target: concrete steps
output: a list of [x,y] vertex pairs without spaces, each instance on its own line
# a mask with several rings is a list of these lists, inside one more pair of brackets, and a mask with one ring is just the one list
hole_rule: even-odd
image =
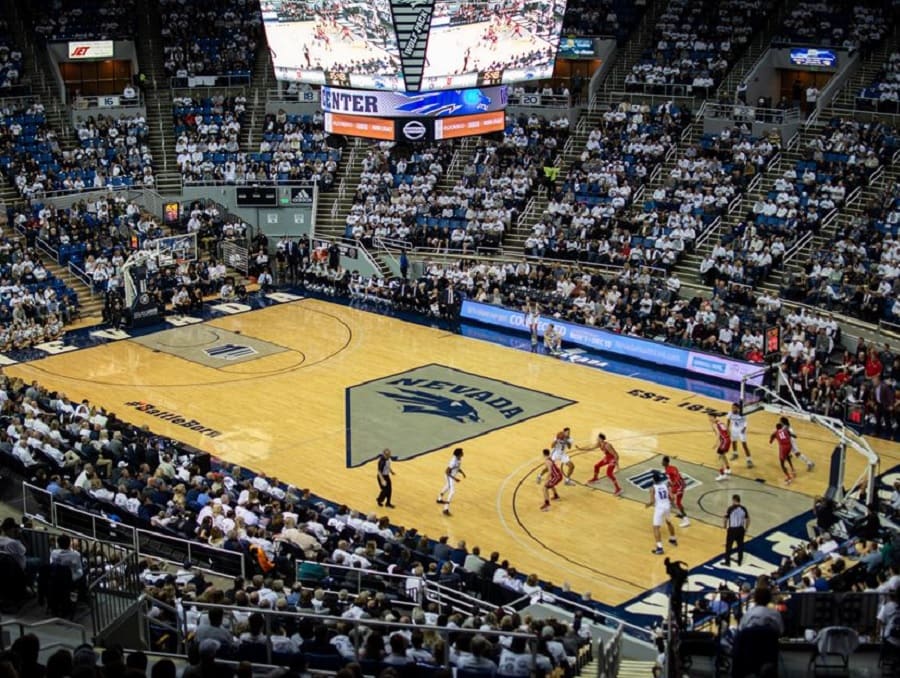
[[274,85],[275,80],[268,49],[262,48],[257,50],[251,82],[252,88],[247,97],[247,104],[245,122],[245,127],[241,135],[241,146],[248,152],[256,152],[263,133],[266,114],[266,104],[268,96],[268,88]]
[[148,143],[152,155],[157,191],[164,196],[181,192],[181,176],[176,163],[174,152],[175,140],[172,113],[172,94],[165,72],[160,34],[161,28],[158,6],[153,0],[136,0],[136,11],[138,18],[135,44],[140,72],[146,76],[144,91],[148,130]]
[[652,678],[654,674],[653,670],[655,665],[654,661],[643,661],[623,659],[620,662],[617,674],[617,678]]
[[66,285],[74,290],[78,294],[79,314],[82,319],[91,318],[97,318],[99,323],[105,301],[102,294],[92,294],[91,288],[80,279],[71,274],[67,267],[63,266],[52,260],[46,260],[45,266],[54,276],[64,281]]

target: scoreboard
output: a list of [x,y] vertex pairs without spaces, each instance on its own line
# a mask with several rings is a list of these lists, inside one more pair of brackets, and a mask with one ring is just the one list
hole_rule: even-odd
[[281,207],[299,207],[312,206],[313,201],[314,189],[313,185],[303,186],[271,186],[250,185],[246,186],[236,186],[235,191],[235,204],[240,207],[272,208]]
[[567,0],[261,0],[262,16],[277,79],[348,88],[413,92],[494,86],[508,83],[544,79],[552,76]]

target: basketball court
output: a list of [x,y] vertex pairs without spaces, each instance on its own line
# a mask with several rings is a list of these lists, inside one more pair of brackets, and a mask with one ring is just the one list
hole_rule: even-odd
[[[710,576],[754,576],[770,570],[804,531],[814,496],[826,490],[829,458],[837,440],[823,428],[798,420],[793,423],[803,451],[818,463],[810,473],[798,462],[798,480],[784,487],[775,448],[767,443],[777,416],[760,411],[749,416],[749,443],[757,466],[750,470],[738,459],[731,480],[716,482],[714,439],[706,411],[726,412],[730,404],[691,393],[337,304],[274,293],[258,311],[238,303],[212,306],[213,319],[170,317],[168,329],[133,337],[123,331],[97,330],[92,335],[100,344],[5,367],[6,374],[37,381],[74,399],[87,398],[131,422],[194,445],[226,461],[245,466],[364,512],[385,512],[376,505],[375,457],[388,446],[397,458],[392,520],[436,538],[444,534],[487,552],[496,550],[524,573],[534,572],[554,583],[567,585],[621,611],[646,612],[643,596],[666,579],[662,558],[652,554],[651,511],[645,508],[651,470],[660,467],[660,455],[668,453],[689,481],[685,504],[694,524],[678,531],[679,546],[666,549],[669,556],[709,570]],[[602,430],[620,453],[623,498],[614,497],[608,480],[586,486],[598,457],[596,452],[574,452],[576,486],[560,486],[561,498],[549,512],[540,512],[541,492],[535,480],[543,450],[562,427],[570,425],[576,444],[588,446]],[[733,493],[740,492],[752,518],[750,533],[761,545],[741,568],[718,566],[725,536],[720,519]],[[462,445],[467,478],[458,485],[449,518],[435,500],[451,450]],[[900,458],[898,445],[870,438],[869,443],[882,456],[881,471],[894,467]],[[847,479],[855,479],[864,466],[860,457],[847,453]]]

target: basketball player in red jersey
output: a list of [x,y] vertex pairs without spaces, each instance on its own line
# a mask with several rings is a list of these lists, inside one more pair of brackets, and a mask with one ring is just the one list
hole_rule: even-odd
[[685,488],[685,482],[680,472],[671,462],[669,456],[664,456],[662,460],[662,465],[667,476],[671,487],[672,502],[679,513],[679,516],[682,520],[679,527],[686,527],[690,525],[690,521],[683,506],[683,499]]
[[710,414],[709,417],[711,426],[716,436],[715,448],[719,459],[719,474],[716,478],[717,481],[726,480],[731,473],[730,465],[728,460],[728,456],[731,446],[731,437],[727,426],[722,422],[717,419],[715,414]]
[[598,481],[601,468],[606,467],[606,476],[612,481],[614,488],[614,496],[621,496],[622,490],[615,476],[615,471],[619,464],[619,456],[612,444],[607,441],[606,437],[603,433],[599,433],[597,439],[597,443],[590,447],[583,447],[577,446],[576,449],[582,451],[589,451],[600,449],[604,454],[604,458],[594,465],[594,477],[587,482],[594,483]]
[[557,500],[559,496],[555,488],[563,479],[563,474],[560,468],[553,460],[549,449],[543,449],[544,467],[544,471],[548,474],[548,478],[543,487],[544,504],[540,507],[542,511],[548,511],[551,507],[550,499],[552,491],[552,499]]
[[[791,456],[792,450],[792,442],[789,428],[785,427],[783,423],[779,422],[776,425],[776,430],[771,434],[769,442],[777,441],[778,445],[780,466],[785,475],[785,484],[790,485],[796,477],[796,473],[793,464]],[[787,467],[791,467],[789,472]]]

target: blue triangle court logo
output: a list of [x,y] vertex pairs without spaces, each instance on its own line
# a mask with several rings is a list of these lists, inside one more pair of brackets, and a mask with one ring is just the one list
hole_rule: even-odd
[[483,435],[571,405],[575,401],[442,365],[430,364],[346,388],[346,450],[348,467],[356,467],[375,459],[385,447],[390,448],[398,460],[405,460]]

